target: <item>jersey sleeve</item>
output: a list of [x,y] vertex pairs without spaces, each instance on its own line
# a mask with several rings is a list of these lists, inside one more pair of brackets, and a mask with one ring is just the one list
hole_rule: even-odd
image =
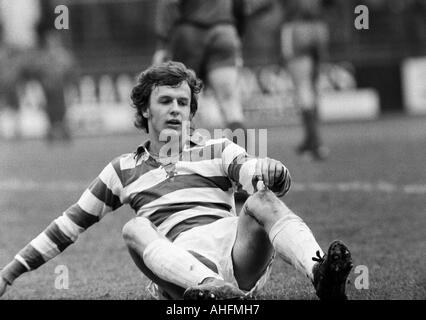
[[65,250],[70,245],[75,242],[81,233],[100,220],[107,214],[119,208],[122,204],[120,197],[122,188],[121,181],[111,161],[100,174],[88,187],[81,196],[78,202],[69,207],[62,215],[57,218],[42,232],[21,250],[15,257],[1,272],[1,276],[10,284],[23,273],[29,271],[36,269]]
[[248,154],[245,149],[225,138],[223,153],[222,151],[222,166],[225,173],[227,174],[228,178],[236,184],[238,188],[243,190],[250,194],[253,194],[255,190],[256,176],[256,170],[257,158]]

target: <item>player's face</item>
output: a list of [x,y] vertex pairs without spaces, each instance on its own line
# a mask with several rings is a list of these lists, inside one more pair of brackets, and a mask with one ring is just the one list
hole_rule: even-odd
[[178,87],[162,86],[155,87],[152,91],[150,98],[150,106],[144,114],[144,116],[148,118],[149,132],[159,137],[161,133],[166,136],[182,135],[182,122],[190,120],[190,113],[191,91],[188,84],[185,80]]

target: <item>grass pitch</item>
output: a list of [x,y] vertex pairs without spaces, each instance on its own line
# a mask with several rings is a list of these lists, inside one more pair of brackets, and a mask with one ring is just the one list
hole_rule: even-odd
[[[355,266],[366,266],[368,270],[368,289],[359,290],[355,286],[358,274],[352,271],[348,291],[349,299],[426,299],[426,165],[426,118],[391,117],[379,121],[335,124],[323,126],[324,138],[331,150],[330,159],[322,163],[304,162],[294,154],[294,147],[301,137],[301,127],[278,128],[268,128],[268,156],[283,161],[290,170],[293,178],[293,188],[283,200],[308,223],[324,251],[333,239],[341,239],[351,248]],[[136,133],[131,135],[84,138],[77,138],[69,145],[46,145],[43,141],[33,140],[14,142],[1,141],[0,166],[0,266],[4,266],[22,248],[77,199],[91,181],[109,161],[119,154],[133,151],[143,138]],[[21,276],[7,292],[3,299],[151,299],[146,287],[147,281],[131,260],[121,236],[121,227],[134,216],[130,208],[124,207],[106,217],[80,236],[79,240],[62,254],[36,270]],[[316,299],[313,287],[307,279],[282,261],[277,260],[274,265],[271,279],[260,295],[259,299]],[[59,265],[65,265],[69,272],[69,289],[54,289]]]

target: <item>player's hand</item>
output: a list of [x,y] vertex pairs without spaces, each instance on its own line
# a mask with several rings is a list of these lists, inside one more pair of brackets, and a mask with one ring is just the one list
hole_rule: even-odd
[[0,274],[0,298],[6,291],[8,283],[1,277],[1,276]]
[[154,65],[158,65],[166,61],[167,61],[168,57],[168,51],[164,49],[158,49],[154,54],[152,60],[152,64]]
[[290,188],[291,182],[291,177],[288,169],[279,161],[273,159],[267,158],[257,160],[257,165],[256,169],[258,177],[264,182],[265,186],[275,193],[279,197],[285,195]]

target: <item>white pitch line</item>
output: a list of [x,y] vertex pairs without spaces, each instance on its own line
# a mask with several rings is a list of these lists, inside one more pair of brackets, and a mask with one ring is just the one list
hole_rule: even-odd
[[[298,183],[293,183],[290,192],[360,192],[371,193],[369,192],[393,194],[394,193],[417,195],[426,195],[426,184],[415,184],[399,185],[387,182],[381,181],[375,183],[358,181],[353,181],[351,182],[320,182]],[[73,182],[69,181],[40,182],[29,180],[10,179],[8,180],[0,181],[0,191],[18,192],[33,191],[59,191],[68,192],[79,191],[83,192],[88,187],[89,183],[78,181]]]
[[45,191],[84,191],[86,187],[88,187],[89,183],[77,182],[66,181],[46,182],[40,182],[29,180],[24,180],[13,179],[9,180],[0,182],[0,191],[17,191],[15,192],[23,191],[38,191],[36,190]]
[[371,192],[386,193],[394,193],[413,194],[422,195],[426,194],[426,184],[420,184],[398,185],[386,182],[371,183],[369,182],[347,182],[325,183],[321,183],[314,182],[310,183],[294,183],[292,186],[291,191],[302,192],[302,191],[325,192],[363,192],[367,193]]

